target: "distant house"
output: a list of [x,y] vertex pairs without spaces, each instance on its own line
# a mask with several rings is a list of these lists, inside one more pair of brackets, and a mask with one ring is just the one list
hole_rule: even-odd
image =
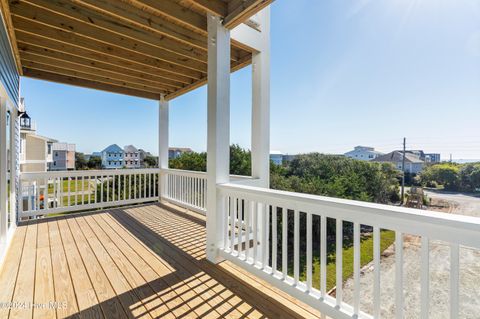
[[369,161],[374,159],[384,154],[384,153],[377,151],[372,147],[364,146],[356,146],[353,150],[348,152],[344,154],[344,156],[355,159],[360,160]]
[[[407,151],[405,154],[405,172],[409,173],[416,174],[422,171],[425,165],[425,161],[421,159],[418,152],[413,152]],[[384,163],[385,162],[392,163],[398,170],[402,170],[403,151],[393,151],[393,152],[380,156],[371,161]]]
[[425,156],[426,157],[425,161],[429,163],[439,163],[441,162],[441,158],[439,153],[426,153]]
[[140,156],[140,152],[135,146],[131,145],[128,145],[124,147],[123,152],[124,150],[124,155],[125,167],[130,168],[139,168],[143,167],[143,159],[145,159]]
[[116,144],[112,144],[106,148],[101,152],[102,165],[105,169],[109,169],[122,168],[124,165],[124,150]]
[[63,143],[52,143],[52,157],[53,161],[49,163],[48,170],[52,171],[65,170],[75,170],[75,144]]
[[283,160],[284,154],[278,151],[271,151],[270,154],[270,159],[273,163],[277,165],[281,165],[283,164]]
[[184,153],[189,153],[193,151],[189,148],[169,148],[169,159],[173,159],[177,158],[183,154]]

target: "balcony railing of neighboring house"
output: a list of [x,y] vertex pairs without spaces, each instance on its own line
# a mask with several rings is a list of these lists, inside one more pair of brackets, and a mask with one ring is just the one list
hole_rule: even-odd
[[36,131],[36,121],[30,119],[29,121],[20,121],[20,126],[21,130],[25,130]]

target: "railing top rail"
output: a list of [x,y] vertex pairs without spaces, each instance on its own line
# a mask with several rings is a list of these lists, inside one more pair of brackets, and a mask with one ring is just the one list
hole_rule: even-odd
[[159,168],[145,168],[143,169],[116,169],[94,170],[86,170],[64,171],[58,171],[36,172],[25,172],[20,174],[20,179],[25,180],[42,178],[57,177],[64,177],[87,176],[97,176],[108,175],[112,176],[114,175],[137,174],[154,173],[158,173]]
[[175,169],[170,168],[166,169],[161,169],[161,173],[164,174],[168,173],[185,176],[200,177],[206,177],[207,175],[207,173],[202,171],[197,171],[187,170]]
[[300,211],[307,211],[316,215],[322,215],[332,218],[339,218],[345,221],[355,222],[372,226],[376,226],[422,236],[427,236],[433,239],[439,239],[480,248],[480,218],[468,216],[458,215],[394,206],[314,195],[275,190],[250,186],[228,183],[217,186],[220,192],[232,194],[248,199],[264,202],[268,199],[267,203],[290,209],[296,209]]

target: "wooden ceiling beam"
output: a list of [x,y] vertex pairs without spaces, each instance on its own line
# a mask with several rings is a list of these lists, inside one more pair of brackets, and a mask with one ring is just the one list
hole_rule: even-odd
[[252,16],[273,2],[273,0],[231,0],[228,5],[228,13],[225,17],[223,23],[227,28],[231,29],[246,21]]
[[100,90],[139,97],[156,100],[160,100],[160,93],[155,93],[147,92],[138,90],[109,84],[105,83],[88,80],[80,78],[62,75],[40,70],[38,70],[27,68],[23,68],[23,74],[24,76],[43,80],[82,87],[87,88]]
[[206,16],[189,9],[181,5],[173,0],[160,0],[162,1],[154,0],[119,0],[125,2],[137,7],[145,9],[153,9],[162,16],[172,20],[181,25],[187,25],[196,30],[202,32],[207,32],[207,23]]
[[104,70],[124,76],[132,82],[137,82],[148,86],[157,87],[164,87],[171,90],[175,90],[184,86],[180,83],[172,82],[167,83],[165,79],[155,77],[146,75],[145,73],[123,67],[123,66],[106,63],[90,59],[83,56],[79,56],[57,51],[42,47],[24,43],[19,41],[18,45],[21,56],[28,54],[55,59],[62,61],[66,61],[84,66],[95,68],[100,72]]
[[131,71],[135,71],[142,74],[144,78],[148,78],[160,82],[177,87],[181,87],[192,83],[194,80],[187,77],[177,76],[173,76],[173,80],[171,74],[134,61],[126,60],[95,51],[76,46],[73,46],[66,43],[41,37],[36,35],[19,30],[16,30],[19,48],[23,48],[26,47],[30,49],[34,47],[42,48],[44,50],[48,50],[55,51],[74,56],[86,58],[97,63],[107,64],[112,66],[116,66],[127,69]]
[[20,51],[20,54],[22,61],[29,61],[61,68],[81,72],[87,74],[99,76],[112,79],[126,83],[128,87],[137,88],[144,90],[148,90],[154,92],[158,92],[159,90],[163,90],[168,93],[172,93],[177,89],[160,84],[157,84],[123,74],[110,71],[104,69],[100,69],[88,65],[72,62],[68,60],[59,59],[44,55],[40,55],[30,52]]
[[43,38],[62,42],[67,45],[74,46],[105,54],[125,60],[143,64],[151,68],[157,69],[162,72],[162,76],[168,77],[173,80],[177,80],[183,78],[188,80],[190,78],[197,79],[202,78],[203,73],[193,70],[168,63],[164,61],[129,50],[89,38],[76,34],[55,28],[30,20],[14,15],[13,19],[16,30],[23,31]]
[[[207,32],[193,32],[189,29],[174,23],[156,15],[146,12],[138,7],[129,4],[121,1],[97,0],[68,0],[80,6],[84,6],[110,16],[115,19],[119,19],[135,28],[141,28],[152,33],[153,36],[166,36],[189,45],[207,52]],[[244,47],[240,45],[236,42],[232,42],[231,59],[234,61],[238,61]]]
[[226,2],[219,0],[182,0],[182,3],[187,3],[193,6],[206,12],[208,12],[217,15],[221,17],[225,17],[228,13],[228,6]]
[[[11,10],[15,16],[20,16],[28,20],[38,22],[50,27],[84,37],[126,50],[132,51],[133,53],[140,54],[162,61],[167,64],[171,64],[172,71],[177,68],[179,72],[190,70],[203,73],[207,72],[207,65],[206,60],[203,61],[195,60],[168,50],[160,48],[139,40],[140,35],[131,29],[123,33],[117,33],[100,27],[95,23],[101,23],[101,19],[93,20],[87,16],[84,18],[96,24],[90,23],[76,19],[71,16],[67,16],[24,1],[16,1],[12,1]],[[137,38],[130,37],[128,34],[133,32],[137,34]],[[206,54],[202,57],[206,59]],[[114,28],[116,24],[112,24]]]
[[[170,100],[180,96],[195,89],[207,84],[208,80],[208,78],[206,77],[204,78],[184,87],[184,88],[176,90],[175,92],[166,95],[165,98],[166,100]],[[251,64],[252,60],[252,54],[248,54],[241,58],[241,60],[236,62],[231,65],[231,72],[234,72],[239,70]]]
[[15,35],[13,23],[11,17],[10,8],[7,0],[0,0],[0,11],[3,19],[10,42],[11,47],[12,49],[16,67],[19,74],[22,75],[22,71],[23,72],[20,60],[20,56]]
[[113,78],[92,74],[66,68],[56,65],[52,65],[38,62],[30,61],[22,58],[22,64],[24,68],[26,68],[44,71],[62,75],[86,80],[94,81],[126,88],[134,89],[140,91],[155,93],[168,93],[167,91],[160,89],[155,89],[141,85],[129,83]]

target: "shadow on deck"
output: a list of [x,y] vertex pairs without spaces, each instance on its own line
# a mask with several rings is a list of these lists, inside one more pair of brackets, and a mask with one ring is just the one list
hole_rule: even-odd
[[319,313],[295,300],[227,261],[214,265],[205,259],[205,220],[202,216],[158,204],[140,206],[43,219],[19,226],[0,274],[0,302],[26,303],[25,307],[15,304],[0,308],[0,317],[91,318],[305,318],[319,317]]

